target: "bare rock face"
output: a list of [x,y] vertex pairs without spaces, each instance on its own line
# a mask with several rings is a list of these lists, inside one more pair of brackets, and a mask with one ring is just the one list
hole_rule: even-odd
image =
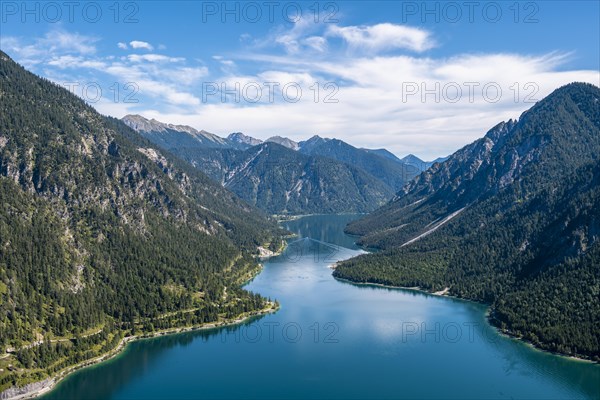
[[0,394],[0,400],[15,400],[24,398],[33,397],[39,392],[52,387],[54,383],[54,379],[50,378],[39,382],[36,382],[19,387],[14,387],[7,389]]
[[298,143],[288,138],[283,137],[279,136],[273,136],[266,140],[267,142],[271,142],[279,144],[292,150],[297,150],[300,148],[299,147]]
[[178,143],[183,143],[187,145],[194,144],[218,148],[225,147],[232,147],[231,141],[209,132],[202,130],[198,130],[190,126],[165,123],[152,119],[148,119],[138,115],[127,115],[121,119],[124,123],[139,133],[151,139],[155,138],[160,139],[171,146]]
[[263,141],[246,135],[240,132],[234,132],[236,133],[232,133],[226,138],[230,141],[251,146],[255,146],[263,143]]

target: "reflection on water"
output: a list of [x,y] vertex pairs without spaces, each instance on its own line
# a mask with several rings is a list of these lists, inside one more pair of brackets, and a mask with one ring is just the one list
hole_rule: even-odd
[[312,216],[283,224],[287,229],[298,234],[284,253],[266,262],[264,271],[247,285],[248,289],[279,300],[283,308],[275,314],[267,315],[234,327],[192,332],[140,341],[130,344],[122,355],[106,363],[80,371],[63,382],[47,399],[214,398],[448,398],[465,399],[516,398],[539,399],[596,398],[600,397],[600,367],[536,351],[523,343],[500,336],[485,320],[485,307],[479,304],[435,296],[415,291],[356,285],[332,279],[330,266],[333,262],[361,253],[350,237],[343,234],[343,228],[354,216]]

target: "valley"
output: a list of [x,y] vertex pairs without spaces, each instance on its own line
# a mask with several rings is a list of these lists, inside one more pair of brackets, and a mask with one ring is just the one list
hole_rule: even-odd
[[[296,20],[264,20],[258,2],[158,2],[87,3],[83,10],[96,9],[96,21],[70,13],[68,24],[58,4],[1,3],[0,63],[0,400],[43,399],[219,398],[228,399],[599,399],[600,371],[600,67],[598,61],[599,5],[589,1],[572,8],[560,2],[496,4],[498,21],[426,21],[431,12],[454,5],[392,2],[292,3],[301,12]],[[235,13],[257,7],[257,21],[248,22]]]
[[340,264],[335,271],[335,276],[358,282],[371,282],[399,286],[417,286],[433,292],[449,287],[449,293],[455,296],[491,304],[491,322],[505,332],[524,339],[543,349],[599,361],[600,347],[597,334],[600,330],[599,271],[599,164],[596,156],[600,150],[600,90],[592,85],[575,83],[560,88],[522,115],[520,119],[501,123],[489,131],[485,137],[459,150],[443,163],[434,165],[402,189],[390,203],[366,217],[350,224],[345,232],[360,236],[358,244],[380,250],[377,254],[362,256]]
[[187,161],[249,203],[270,214],[287,215],[322,213],[367,213],[385,204],[406,183],[433,164],[421,160],[413,155],[400,159],[385,150],[370,150],[357,148],[337,139],[328,139],[317,136],[297,143],[289,139],[275,136],[263,142],[240,133],[234,133],[225,138],[189,127],[166,124],[137,115],[124,116],[123,121],[147,139]]
[[[63,381],[43,399],[48,400],[84,397],[106,399],[183,397],[206,398],[275,398],[288,397],[310,399],[327,397],[356,399],[365,398],[465,397],[470,398],[593,399],[599,395],[597,384],[600,373],[598,365],[540,352],[521,342],[501,335],[487,323],[485,305],[416,291],[346,283],[333,278],[329,265],[364,253],[354,243],[354,239],[343,233],[344,226],[359,215],[321,215],[301,218],[282,223],[282,227],[296,234],[282,254],[265,261],[263,271],[243,288],[279,300],[282,306],[277,312],[253,319],[232,327],[191,332],[130,343],[122,354],[107,363],[79,371]],[[233,373],[238,384],[229,384]],[[437,385],[426,384],[433,380]]]

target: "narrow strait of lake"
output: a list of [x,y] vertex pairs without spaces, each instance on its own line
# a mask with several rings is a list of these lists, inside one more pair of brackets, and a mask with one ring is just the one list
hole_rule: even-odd
[[61,382],[45,399],[105,399],[292,398],[305,399],[309,398],[504,399],[600,399],[600,366],[544,353],[516,340],[503,337],[487,324],[483,305],[406,290],[354,285],[334,280],[329,267],[333,262],[362,253],[343,231],[344,225],[357,216],[341,215],[337,216],[311,216],[282,224],[297,235],[284,254],[268,261],[260,274],[246,288],[281,302],[280,311],[234,327],[186,333],[134,342],[119,356],[107,362],[81,370]]

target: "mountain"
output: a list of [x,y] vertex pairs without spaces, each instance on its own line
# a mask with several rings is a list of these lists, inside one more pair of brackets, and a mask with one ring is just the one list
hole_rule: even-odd
[[260,140],[246,135],[240,132],[235,132],[237,133],[232,133],[226,138],[231,142],[236,143],[250,147],[258,145],[262,143],[264,143]]
[[224,185],[242,198],[271,214],[334,213],[341,212],[368,212],[387,201],[393,193],[391,189],[360,169],[337,161],[321,157],[306,156],[274,143],[266,143],[245,151],[239,162],[228,169]]
[[269,307],[266,299],[240,289],[239,284],[259,268],[254,258],[262,247],[277,248],[279,231],[275,223],[197,170],[150,142],[119,120],[102,116],[82,100],[63,88],[29,73],[0,51],[0,247],[0,354],[4,354],[0,374],[0,391],[10,386],[43,379],[68,367],[111,351],[127,335],[232,318]]
[[299,143],[299,151],[305,154],[313,156],[318,156],[331,158],[354,166],[360,168],[386,184],[395,191],[399,190],[405,184],[422,171],[413,166],[384,157],[369,150],[359,149],[340,140],[336,139],[325,139],[315,136],[307,141]]
[[[180,140],[169,140],[157,134],[139,131],[158,145],[163,146],[251,204],[270,214],[287,215],[292,214],[369,212],[384,204],[393,197],[395,192],[404,182],[406,171],[403,165],[353,147],[339,140],[314,137],[298,144],[286,138],[275,137],[253,147],[242,149],[231,146],[205,146],[198,142],[191,143]],[[229,135],[227,141],[246,146],[257,140],[239,133]],[[333,152],[323,151],[329,142],[334,145]],[[168,131],[167,136],[180,134]],[[410,177],[415,176],[411,169]]]
[[[253,205],[271,214],[344,213],[353,212],[369,212],[384,204],[398,190],[422,170],[422,166],[415,166],[398,159],[386,150],[374,150],[358,149],[338,139],[321,138],[317,135],[299,143],[279,136],[272,137],[263,142],[238,132],[230,134],[226,140],[214,135],[206,137],[191,127],[167,124],[137,116],[126,116],[123,121],[151,141],[185,160]],[[252,162],[255,155],[255,147],[259,149],[272,148],[261,146],[266,143],[274,143],[286,148],[289,152],[277,151],[268,151],[261,153],[256,162]],[[277,174],[282,162],[289,164],[284,175],[290,180],[284,185],[268,179]],[[293,189],[302,175],[309,184],[301,190]],[[325,195],[318,195],[314,190],[320,187],[333,189]],[[327,158],[331,162],[325,163],[322,159],[315,163],[314,158]],[[313,172],[306,170],[308,165],[319,169]],[[254,180],[245,182],[239,176],[250,177]],[[259,202],[261,195],[269,200]],[[331,175],[333,170],[338,171],[338,175]],[[349,196],[344,199],[335,196]]]
[[295,142],[288,138],[286,138],[279,136],[274,136],[267,139],[266,142],[273,142],[293,150],[298,150],[299,146],[298,143]]
[[139,115],[127,115],[121,119],[124,123],[138,132],[143,136],[160,146],[166,149],[170,149],[183,147],[190,148],[247,148],[246,144],[226,139],[203,130],[199,131],[189,126],[168,124],[160,122],[154,119],[149,120]]
[[401,159],[401,162],[414,167],[420,172],[424,171],[429,168],[431,164],[422,160],[418,157],[412,154],[409,154]]
[[423,161],[418,157],[412,154],[409,154],[401,159],[401,162],[416,168],[421,172],[422,172],[430,168],[434,164],[443,162],[449,158],[447,157],[440,157],[432,161]]
[[422,160],[418,157],[412,154],[409,154],[401,159],[401,162],[412,164],[416,165],[425,164],[425,161]]
[[504,331],[523,338],[544,349],[600,360],[600,243],[600,161],[600,88],[589,84],[575,83],[558,89],[523,114],[518,121],[503,122],[493,128],[482,138],[458,151],[445,161],[434,165],[403,188],[390,203],[366,217],[348,226],[346,231],[360,236],[359,243],[382,250],[377,253],[359,257],[340,264],[334,273],[338,277],[361,282],[374,282],[402,286],[417,286],[433,291],[448,288],[452,295],[491,304],[490,321]]
[[315,135],[305,141],[298,142],[298,148],[302,153],[309,154],[316,148],[329,142],[331,139],[321,137],[317,135]]
[[430,166],[436,163],[441,163],[447,160],[450,157],[439,157],[432,161],[428,162],[429,166]]
[[403,163],[403,161],[395,155],[389,151],[385,149],[364,149],[364,148],[360,150],[362,150],[375,154],[388,159],[399,163]]
[[328,158],[308,156],[272,142],[266,142],[243,151],[211,149],[201,151],[180,149],[178,155],[206,173],[243,199],[270,214],[306,214],[315,213],[368,212],[383,204],[395,194],[392,189],[363,170]]

